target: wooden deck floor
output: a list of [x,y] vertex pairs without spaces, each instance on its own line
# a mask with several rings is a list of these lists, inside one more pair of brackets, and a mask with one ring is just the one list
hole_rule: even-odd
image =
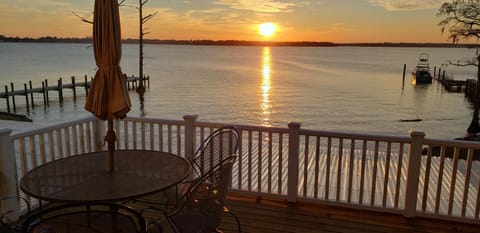
[[[287,204],[284,200],[274,199],[259,199],[253,196],[248,196],[236,194],[230,194],[228,198],[228,207],[240,217],[241,225],[243,233],[434,233],[463,232],[476,233],[480,232],[480,224],[470,224],[439,220],[435,220],[417,217],[413,219],[406,218],[400,215],[381,213],[373,211],[358,210],[307,203]],[[223,215],[220,227],[225,233],[237,232],[234,218],[228,215]],[[147,214],[147,218],[159,218],[154,214]]]
[[[419,232],[425,233],[458,232],[480,232],[480,224],[466,224],[454,222],[419,218],[410,219],[396,214],[388,214],[371,211],[349,209],[337,207],[329,207],[321,205],[304,204],[300,203],[292,205],[280,200],[275,200],[257,199],[250,196],[229,195],[228,206],[240,217],[242,228],[242,232],[249,233],[285,233],[289,232],[302,233],[321,233],[325,232],[332,233],[377,233],[381,232],[390,233],[403,232],[401,233]],[[224,215],[221,227],[226,232],[235,232],[234,218]]]

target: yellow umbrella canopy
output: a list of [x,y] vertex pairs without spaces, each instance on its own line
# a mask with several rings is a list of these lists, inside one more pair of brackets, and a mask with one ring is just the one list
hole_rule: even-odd
[[106,138],[111,156],[109,170],[113,171],[113,151],[115,148],[114,143],[116,139],[113,129],[113,120],[117,118],[124,118],[131,107],[131,102],[128,94],[126,77],[124,76],[120,66],[121,54],[121,33],[118,0],[96,0],[94,10],[93,33],[93,46],[95,59],[98,69],[91,84],[90,90],[85,103],[85,109],[89,111],[101,120],[108,120],[108,130]]

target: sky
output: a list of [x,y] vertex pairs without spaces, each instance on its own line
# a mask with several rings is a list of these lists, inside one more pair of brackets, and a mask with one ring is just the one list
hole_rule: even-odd
[[[291,41],[325,41],[341,43],[384,42],[395,42],[441,43],[450,42],[446,34],[442,34],[438,23],[441,19],[436,14],[444,0],[149,0],[144,7],[144,15],[157,13],[144,27],[148,28],[145,39],[208,40]],[[46,36],[69,37],[92,37],[92,25],[81,21],[78,15],[92,20],[94,0],[0,0],[0,35],[12,37],[41,37]],[[120,9],[122,29],[122,38],[138,38],[139,31],[138,18],[138,0],[126,0]],[[258,30],[258,24],[270,21],[276,25],[276,32],[270,37],[261,36]]]

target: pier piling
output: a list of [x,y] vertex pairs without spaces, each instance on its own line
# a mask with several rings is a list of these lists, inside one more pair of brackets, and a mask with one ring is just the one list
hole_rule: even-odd
[[15,95],[13,94],[14,92],[14,86],[13,82],[9,84],[11,85],[12,98],[13,110],[15,113],[16,111]]
[[30,112],[29,103],[28,97],[28,93],[27,84],[24,84],[24,90],[25,90],[24,94],[26,102],[27,112]]
[[5,85],[5,92],[7,108],[7,112],[10,113],[10,104],[8,91],[8,87],[9,86]]
[[59,77],[58,84],[59,100],[61,106],[63,103],[63,91],[61,87],[62,87],[62,79],[60,78]]
[[30,100],[32,108],[33,111],[35,105],[34,102],[34,98],[32,88],[33,90],[32,81],[29,81],[30,95]]

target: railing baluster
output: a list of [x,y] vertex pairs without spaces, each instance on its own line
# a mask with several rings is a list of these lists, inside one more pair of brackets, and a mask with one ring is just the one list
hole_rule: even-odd
[[283,194],[282,190],[283,184],[282,179],[283,181],[283,133],[279,133],[278,137],[279,148],[278,152],[279,162],[278,175],[278,192],[279,194]]
[[167,138],[168,152],[171,153],[172,151],[172,126],[169,124],[167,128],[168,130]]
[[341,189],[342,168],[343,156],[343,138],[339,138],[338,155],[337,174],[337,179],[336,183],[337,187],[336,192],[336,196],[335,200],[338,202],[340,201]]
[[93,151],[92,144],[92,136],[91,138],[92,132],[91,128],[93,123],[89,122],[87,122],[86,125],[86,133],[85,137],[86,145],[86,151],[84,152],[91,152]]
[[444,145],[441,146],[440,157],[440,165],[438,174],[439,174],[437,185],[437,189],[435,207],[435,213],[439,213],[440,204],[441,198],[442,182],[443,178],[443,172],[445,160],[446,146]]
[[239,129],[238,130],[238,136],[240,140],[240,142],[238,145],[238,184],[238,189],[242,189],[243,168],[243,130]]
[[448,215],[452,215],[453,205],[455,201],[454,199],[455,195],[455,187],[457,174],[459,155],[459,149],[460,148],[456,147],[454,149],[454,163],[452,171],[452,176],[450,184],[450,190],[449,195],[450,193],[449,200],[448,211]]
[[348,191],[347,198],[347,203],[351,204],[352,195],[352,191],[354,171],[355,150],[355,139],[351,139],[350,151],[349,168],[348,184],[347,193]]
[[142,121],[141,124],[141,149],[145,150],[146,148],[146,134],[145,136],[146,129],[145,122]]
[[37,136],[39,136],[39,140],[40,158],[42,164],[46,163],[47,161],[46,157],[45,142],[45,135],[46,134],[42,133]]
[[325,200],[329,200],[330,181],[331,161],[331,156],[332,138],[330,137],[328,137],[327,144],[327,159],[326,163],[325,186]]
[[422,204],[422,211],[425,211],[426,209],[428,194],[429,185],[430,179],[431,165],[433,149],[432,145],[429,145],[427,155],[427,159],[425,171],[425,177],[423,193]]
[[307,195],[308,181],[309,183],[308,177],[308,173],[309,155],[309,137],[307,134],[304,138],[305,142],[304,150],[303,172],[303,197],[306,197]]
[[464,189],[462,201],[461,216],[464,217],[465,217],[466,212],[466,208],[468,200],[470,179],[472,167],[473,158],[474,154],[474,150],[470,148],[468,149],[467,158],[467,165],[464,183]]
[[363,203],[364,186],[365,174],[366,159],[367,147],[367,140],[362,140],[363,142],[362,151],[361,168],[360,181],[360,185],[359,192],[360,190],[359,197],[359,204],[362,205]]
[[398,156],[398,161],[396,178],[395,193],[394,209],[399,207],[400,187],[402,175],[403,163],[403,156],[405,143],[400,143],[399,147]]
[[315,178],[313,187],[314,189],[314,198],[318,198],[319,183],[320,163],[320,148],[321,144],[320,137],[318,136],[316,136],[315,151]]
[[272,143],[273,139],[272,137],[272,133],[270,130],[268,133],[268,193],[271,193],[272,191]]
[[391,142],[387,142],[387,148],[385,166],[385,173],[383,187],[384,187],[382,201],[382,207],[386,208],[387,207],[386,204],[388,193],[389,175],[391,156],[391,148],[392,144]]
[[374,155],[373,170],[372,178],[371,191],[370,202],[370,206],[374,206],[375,202],[376,181],[377,171],[378,167],[379,141],[376,140],[375,143]]
[[163,125],[161,122],[158,127],[159,137],[159,151],[164,151],[164,147],[163,132]]
[[248,190],[251,191],[252,191],[252,176],[253,172],[252,163],[253,158],[252,157],[253,138],[253,134],[251,129],[249,129],[248,134]]
[[154,132],[155,124],[152,122],[149,123],[150,134],[149,132],[150,136],[149,138],[150,146],[150,150],[154,150],[155,141]]
[[137,148],[138,139],[137,130],[137,126],[138,122],[134,121],[132,121],[132,131],[133,137],[132,135],[133,145],[133,149],[136,150]]
[[181,142],[182,140],[181,127],[178,123],[176,129],[177,138],[176,136],[177,140],[176,143],[177,147],[177,151],[176,153],[177,155],[181,155],[182,154],[181,151],[181,144],[182,146]]
[[262,131],[258,131],[257,146],[258,144],[257,151],[257,189],[260,193],[262,190],[262,171],[263,167],[262,160],[262,141],[263,143],[262,136]]

